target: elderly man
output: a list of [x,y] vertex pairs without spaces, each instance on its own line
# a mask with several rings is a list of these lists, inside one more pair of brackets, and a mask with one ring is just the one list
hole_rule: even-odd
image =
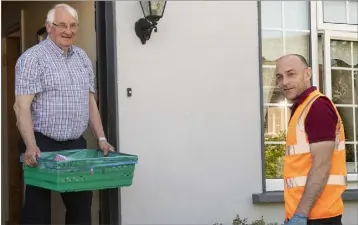
[[341,219],[344,209],[343,201],[341,196],[346,188],[346,180],[347,172],[346,167],[344,127],[340,116],[333,103],[313,86],[311,86],[311,71],[305,59],[299,55],[291,54],[284,56],[277,60],[276,71],[276,77],[277,83],[283,94],[288,100],[293,101],[292,111],[290,121],[288,127],[286,141],[286,153],[284,159],[284,195],[286,220],[285,224],[290,225],[319,225],[324,224],[341,225]]
[[[86,142],[82,135],[87,128],[89,123],[98,141],[99,148],[103,150],[106,154],[114,149],[106,140],[94,95],[94,76],[90,59],[82,49],[72,45],[79,27],[77,11],[66,4],[60,4],[53,7],[48,13],[46,23],[48,38],[25,52],[18,60],[16,67],[16,79],[15,83],[16,100],[14,107],[17,119],[17,123],[22,139],[19,150],[24,153],[24,162],[27,166],[36,164],[36,157],[40,157],[41,151],[53,151],[69,149],[86,149]],[[51,224],[50,191],[45,189],[32,186],[26,186],[22,224]],[[91,224],[91,213],[92,191],[63,193],[62,197],[66,210],[66,224]]]

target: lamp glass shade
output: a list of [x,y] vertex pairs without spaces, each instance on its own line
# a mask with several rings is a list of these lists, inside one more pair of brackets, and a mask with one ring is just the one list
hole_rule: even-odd
[[144,17],[149,19],[152,18],[159,19],[163,16],[166,4],[167,1],[153,0],[155,1],[140,1],[140,3],[144,16]]

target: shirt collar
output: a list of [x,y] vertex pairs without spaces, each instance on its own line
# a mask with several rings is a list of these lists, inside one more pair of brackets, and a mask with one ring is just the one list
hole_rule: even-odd
[[[46,40],[48,44],[57,54],[62,55],[66,55],[66,52],[59,47],[59,46],[54,43],[52,39],[48,36]],[[68,52],[68,54],[69,56],[73,54],[74,53],[74,49],[73,46],[71,46]]]
[[292,109],[301,104],[301,103],[314,91],[318,89],[314,86],[311,87],[307,89],[298,97],[297,98],[294,103],[291,107],[291,109]]

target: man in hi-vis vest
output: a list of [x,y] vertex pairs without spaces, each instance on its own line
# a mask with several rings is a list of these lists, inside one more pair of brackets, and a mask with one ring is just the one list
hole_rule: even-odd
[[341,220],[344,209],[343,202],[341,196],[346,188],[346,181],[347,171],[346,166],[345,143],[344,127],[340,116],[335,106],[330,100],[311,85],[311,71],[304,57],[294,54],[284,56],[277,60],[276,69],[276,78],[277,84],[285,97],[293,103],[291,110],[291,116],[288,127],[286,139],[286,152],[284,158],[284,169],[283,173],[284,187],[285,213],[285,225],[320,225],[324,224],[341,225]]

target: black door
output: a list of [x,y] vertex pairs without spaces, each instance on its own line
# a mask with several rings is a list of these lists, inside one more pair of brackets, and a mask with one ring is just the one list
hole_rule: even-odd
[[[105,133],[109,142],[115,146],[117,151],[119,151],[118,128],[118,121],[117,86],[117,72],[115,68],[116,62],[116,38],[115,34],[116,29],[115,24],[115,2],[111,1],[97,1],[95,4],[95,13],[96,19],[95,23],[96,31],[97,55],[96,69],[97,75],[98,104]],[[100,225],[121,225],[120,200],[120,194],[119,189],[110,189],[106,190],[100,191]]]

